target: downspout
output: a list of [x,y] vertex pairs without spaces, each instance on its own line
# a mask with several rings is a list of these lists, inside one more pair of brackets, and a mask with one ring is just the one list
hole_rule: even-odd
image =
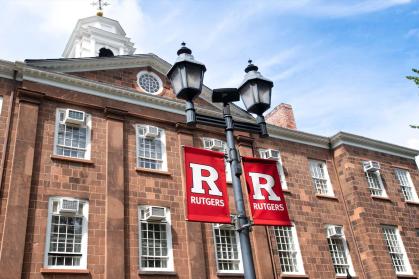
[[2,155],[0,163],[0,194],[2,193],[3,187],[3,179],[5,175],[5,167],[6,155],[9,143],[10,134],[12,119],[12,115],[14,110],[14,106],[16,97],[17,81],[17,77],[18,71],[14,69],[13,76],[13,85],[9,101],[9,106],[6,125],[4,140],[2,151]]
[[346,200],[344,196],[343,189],[339,175],[336,165],[331,142],[329,142],[329,151],[332,158],[332,163],[336,174],[338,179],[339,189],[342,196],[345,213],[349,225],[349,229],[354,242],[357,253],[359,259],[360,265],[362,272],[364,278],[367,278],[365,270],[362,261],[359,246],[354,233],[350,218],[348,207]]

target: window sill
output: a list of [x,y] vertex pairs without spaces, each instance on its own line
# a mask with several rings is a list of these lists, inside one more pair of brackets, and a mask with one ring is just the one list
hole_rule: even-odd
[[371,198],[374,200],[379,200],[389,202],[391,203],[392,202],[388,197],[378,196],[371,195]]
[[418,278],[416,275],[412,274],[411,275],[407,274],[396,274],[396,277],[399,278],[410,278],[415,279],[413,278]]
[[[337,274],[336,279],[346,279],[347,277],[347,275],[338,275]],[[359,277],[355,275],[350,275],[352,276],[350,277],[355,279]]]
[[136,172],[142,173],[140,172],[149,173],[163,175],[168,176],[172,176],[172,174],[170,172],[166,171],[156,170],[152,169],[142,168],[137,167],[135,168]]
[[293,274],[287,273],[283,273],[278,277],[281,278],[285,278],[283,279],[292,278],[309,278],[309,276],[305,274]]
[[286,194],[292,194],[292,193],[287,187],[286,189],[282,189],[282,192]]
[[47,274],[90,274],[90,271],[87,269],[64,269],[46,268],[41,268],[40,271],[40,273]]
[[220,277],[244,277],[244,273],[238,272],[217,272],[217,276]]
[[405,201],[405,203],[411,205],[415,206],[419,206],[419,202],[417,201]]
[[320,194],[316,194],[315,196],[321,199],[328,199],[332,200],[339,201],[337,197],[328,195]]
[[93,161],[84,159],[75,158],[62,156],[56,155],[52,155],[49,157],[53,160],[59,160],[63,161],[72,162],[88,164],[94,165]]
[[177,273],[174,271],[138,271],[138,274],[141,275],[158,275],[156,276],[160,275],[173,276],[177,276]]

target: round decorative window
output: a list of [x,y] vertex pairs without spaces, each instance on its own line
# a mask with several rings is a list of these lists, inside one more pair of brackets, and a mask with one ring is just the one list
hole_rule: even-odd
[[162,82],[160,78],[155,74],[151,72],[145,71],[141,71],[137,76],[137,82],[141,89],[142,89],[147,93],[153,94],[157,94],[161,92],[162,90]]

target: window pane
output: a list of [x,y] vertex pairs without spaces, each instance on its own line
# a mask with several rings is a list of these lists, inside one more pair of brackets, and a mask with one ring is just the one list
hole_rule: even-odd
[[238,240],[236,236],[236,233],[233,228],[224,228],[214,227],[214,238],[216,249],[216,253],[218,268],[219,271],[240,271],[240,261],[238,244]]
[[[168,241],[167,236],[166,230],[168,229],[168,223],[161,221],[153,220],[155,221],[149,222],[143,219],[140,222],[140,242],[141,246],[140,253],[140,262],[141,268],[164,269],[168,267],[169,259]],[[144,218],[144,210],[140,210],[140,218]]]
[[152,138],[145,138],[145,127],[138,126],[137,129],[137,133],[138,137],[137,142],[137,152],[138,156],[137,161],[138,167],[144,168],[155,169],[159,170],[163,168],[163,147],[162,138],[163,130],[159,129],[158,137]]
[[[70,266],[79,267],[81,262],[82,254],[82,245],[83,232],[82,227],[85,226],[83,218],[84,217],[77,214],[66,212],[64,216],[59,210],[58,201],[53,201],[53,211],[50,216],[50,233],[47,240],[48,250],[47,262],[48,266]],[[80,203],[83,207],[84,203]]]
[[64,112],[59,111],[59,116],[60,122],[56,124],[57,126],[57,139],[56,154],[62,156],[78,158],[84,159],[86,157],[87,147],[87,136],[88,130],[86,126],[73,126],[63,123],[59,123],[64,120]]
[[297,257],[299,252],[297,249],[294,237],[292,231],[292,227],[274,227],[274,230],[277,244],[277,248],[280,260],[280,264],[282,272],[287,272],[294,273],[301,272],[298,263],[298,259]]
[[408,271],[402,247],[400,243],[396,232],[396,228],[390,227],[383,227],[383,229],[384,239],[392,261],[394,269],[395,269],[396,273],[404,273]]

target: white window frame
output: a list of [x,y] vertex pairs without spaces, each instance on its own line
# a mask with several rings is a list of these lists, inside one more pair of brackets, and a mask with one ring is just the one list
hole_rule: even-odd
[[[382,230],[385,243],[387,249],[392,262],[393,268],[394,270],[397,275],[413,275],[413,272],[403,243],[399,230],[396,226],[386,225],[382,225]],[[401,250],[396,254],[403,254],[402,257],[404,264],[405,264],[406,272],[403,272],[397,271],[394,265],[393,259],[391,255],[390,249],[388,243],[386,239],[386,234],[385,230],[393,230],[394,233],[397,239],[397,244],[399,247],[397,248]]]
[[[356,275],[351,258],[351,256],[348,247],[347,241],[345,235],[343,226],[339,225],[328,224],[325,228],[326,234],[326,236],[327,236],[327,231],[330,226],[341,226],[342,228],[342,237],[336,238],[334,239],[340,239],[342,242],[342,244],[344,251],[348,267],[349,272],[351,276],[356,276]],[[332,259],[334,270],[335,268],[335,267],[334,263],[335,259],[333,259],[332,252],[330,249],[330,245],[329,241],[331,241],[330,237],[325,237],[327,238],[328,244],[328,249]],[[344,276],[348,275],[346,269],[344,273],[337,273],[335,269],[336,276]]]
[[[239,239],[239,235],[234,226],[233,225],[223,224],[223,228],[216,228],[221,224],[213,224],[212,227],[213,231],[214,249],[214,254],[216,259],[217,273],[220,274],[243,274],[243,260],[241,252],[241,248]],[[219,259],[217,255],[217,250],[216,235],[215,231],[216,229],[221,230],[226,230],[233,231],[235,236],[235,240],[238,253],[239,269],[237,270],[228,270],[220,269],[219,266]],[[232,262],[235,259],[231,259]]]
[[[410,175],[409,171],[408,171],[404,169],[400,169],[396,168],[395,171],[396,180],[399,182],[400,188],[404,197],[405,201],[418,202],[419,202],[419,199],[414,185]],[[412,195],[412,199],[408,199],[403,188],[403,187],[411,189],[410,190],[410,194]],[[400,178],[401,173],[404,173],[406,176],[406,181],[402,181]],[[403,183],[406,182],[406,184]]]
[[[285,175],[282,161],[281,154],[279,150],[273,150],[278,152],[278,159],[276,159],[278,163],[277,164],[281,184],[282,188],[283,189],[287,190],[288,189]],[[260,148],[259,151],[259,157],[265,159],[263,154],[264,154],[265,151],[270,150],[268,149]]]
[[279,256],[281,262],[281,258],[279,249],[280,243],[277,238],[280,238],[279,234],[279,230],[286,228],[290,228],[291,232],[291,242],[294,247],[293,247],[292,251],[284,251],[287,253],[293,253],[295,254],[296,262],[296,269],[298,270],[293,272],[289,271],[284,271],[284,269],[280,261],[281,274],[288,275],[305,275],[305,272],[303,262],[302,255],[298,238],[296,228],[294,223],[293,222],[291,227],[287,227],[283,226],[284,227],[274,226],[273,229],[277,245],[277,249]]
[[[329,174],[328,175],[328,170],[326,161],[321,160],[309,159],[309,169],[312,180],[312,183],[314,188],[316,192],[316,194],[321,195],[334,197],[334,193]],[[318,190],[316,186],[315,179],[321,179],[326,181],[326,187],[327,193],[323,193]],[[317,173],[313,173],[313,165],[316,164],[321,164],[324,171],[324,177],[320,177],[315,174]]]
[[2,110],[3,100],[3,96],[0,96],[0,116],[2,114]]
[[[146,168],[147,169],[154,170],[167,171],[168,169],[167,157],[166,144],[166,135],[165,130],[159,127],[157,127],[159,130],[160,136],[162,157],[161,162],[162,162],[161,167],[160,169]],[[145,136],[140,135],[139,132],[139,128],[143,128],[149,125],[145,124],[137,124],[135,125],[134,125],[136,133],[136,166],[139,168],[143,168],[145,167],[140,167],[140,163],[139,158],[140,158],[139,151],[140,142],[139,144],[139,138],[145,138]],[[144,158],[150,160],[159,161],[158,159]]]
[[[50,269],[87,269],[87,254],[88,232],[88,221],[89,203],[85,200],[67,197],[56,196],[49,198],[48,207],[48,215],[46,237],[44,253],[44,267]],[[83,226],[82,227],[82,232],[81,257],[79,266],[52,265],[48,265],[48,258],[51,236],[51,227],[53,211],[53,203],[58,201],[63,198],[69,200],[77,200],[81,204],[83,204],[82,217]],[[63,216],[70,216],[75,214],[64,213]],[[61,253],[64,255],[67,253]]]
[[[148,221],[141,218],[141,210],[144,210],[151,205],[140,205],[138,208],[138,229],[139,235],[138,233],[139,246],[138,244],[139,249],[138,254],[139,252],[139,260],[138,265],[140,271],[158,271],[156,272],[163,271],[170,272],[174,271],[173,247],[172,246],[171,219],[170,208],[165,208],[166,215],[165,220],[159,221]],[[142,267],[141,263],[142,255],[142,240],[141,225],[142,223],[153,224],[166,224],[167,248],[167,255],[168,259],[166,268],[160,268]]]
[[[91,135],[92,123],[92,119],[91,115],[86,113],[85,116],[85,124],[80,126],[86,128],[86,143],[85,154],[84,158],[69,156],[62,155],[57,153],[58,141],[58,134],[60,122],[60,113],[64,113],[65,115],[66,108],[57,108],[56,113],[55,127],[54,140],[54,146],[53,151],[54,155],[70,158],[82,159],[86,160],[90,160],[91,156]],[[64,148],[77,149],[77,148],[68,147],[63,145]],[[64,123],[63,125],[68,125]]]
[[[232,183],[232,177],[230,163],[226,160],[228,160],[226,157],[228,157],[228,147],[226,142],[222,140],[219,141],[222,141],[223,143],[223,149],[216,150],[214,151],[224,152],[226,155],[225,159],[224,158],[225,164],[225,170],[226,182],[228,183]],[[203,138],[202,139],[203,145],[205,149],[209,149],[207,148],[205,148],[205,141],[212,140],[218,140],[220,139],[213,138],[209,138],[205,137]]]
[[[150,71],[142,70],[137,75],[137,84],[145,93],[153,95],[157,95],[161,93],[163,90],[163,83],[160,77],[156,74]],[[139,79],[142,74],[147,74],[153,77],[158,81],[159,85],[159,89],[157,92],[153,93],[146,91],[140,84]]]
[[[388,197],[383,183],[382,180],[382,178],[379,170],[375,170],[377,171],[365,171],[365,176],[367,180],[368,186],[371,196],[379,197],[383,197],[387,198]],[[373,186],[375,186],[372,181],[374,180],[373,176],[375,176],[378,182],[378,186],[379,188]],[[375,194],[371,191],[378,191],[376,190],[381,191],[381,195]]]

